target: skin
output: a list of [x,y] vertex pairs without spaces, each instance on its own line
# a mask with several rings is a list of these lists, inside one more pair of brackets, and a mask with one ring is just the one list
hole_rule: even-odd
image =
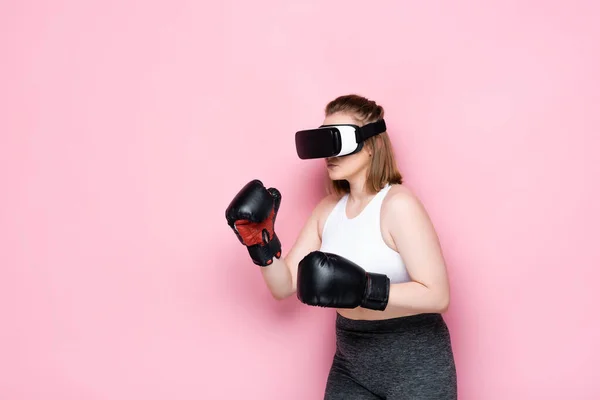
[[[371,320],[392,318],[424,313],[444,313],[450,304],[450,292],[446,266],[437,235],[430,219],[423,205],[415,195],[404,185],[393,185],[381,204],[381,234],[386,245],[401,255],[411,278],[411,282],[391,284],[388,305],[385,311],[370,310],[359,307],[352,309],[337,309],[338,313],[348,318]],[[330,194],[319,202],[306,222],[292,247],[284,258],[274,260],[273,264],[261,269],[264,281],[275,299],[281,300],[295,294],[296,288],[298,264],[307,253],[320,249],[324,222],[340,198]],[[350,191],[345,214],[350,218],[357,216],[375,195],[364,188],[372,150],[365,146],[360,152],[348,156],[325,159],[327,171],[332,180],[346,179],[349,183]],[[332,124],[357,123],[350,114],[338,113],[325,118],[323,124]]]

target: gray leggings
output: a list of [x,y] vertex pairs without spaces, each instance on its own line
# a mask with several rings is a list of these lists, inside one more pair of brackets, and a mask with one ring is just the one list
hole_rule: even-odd
[[377,321],[351,320],[336,313],[336,350],[328,378],[324,400],[402,399],[413,400],[455,400],[457,396],[457,387],[456,372],[449,331],[445,322],[440,314],[423,314]]

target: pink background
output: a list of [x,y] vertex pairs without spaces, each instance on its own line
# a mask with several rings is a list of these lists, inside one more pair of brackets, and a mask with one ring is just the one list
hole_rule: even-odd
[[340,94],[359,93],[383,103],[402,172],[427,207],[438,230],[448,262],[453,291],[452,306],[446,317],[453,335],[461,399],[600,399],[598,305],[600,301],[599,191],[600,67],[597,1],[492,1],[416,2],[381,1],[370,7],[363,1],[162,1],[10,1],[0,3],[0,190],[0,399],[120,400],[125,399],[321,399],[334,346],[332,311],[302,306],[294,297],[279,303],[270,298],[258,271],[225,223],[224,208],[242,185],[256,176],[284,193],[276,228],[287,250],[321,194],[322,163],[297,160],[292,133],[321,123],[323,105]]

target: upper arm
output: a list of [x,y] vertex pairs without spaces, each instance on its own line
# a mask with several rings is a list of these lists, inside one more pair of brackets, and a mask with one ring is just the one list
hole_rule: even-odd
[[298,264],[307,254],[320,248],[321,244],[321,227],[335,204],[336,200],[333,196],[327,196],[318,203],[302,228],[293,246],[285,257],[285,262],[290,270],[292,281],[292,285],[295,291],[297,280],[297,276]]
[[445,261],[436,231],[425,208],[416,196],[406,191],[400,191],[391,195],[386,208],[386,225],[397,249],[404,261],[408,272],[412,280],[437,291],[443,296],[449,296],[449,287]]

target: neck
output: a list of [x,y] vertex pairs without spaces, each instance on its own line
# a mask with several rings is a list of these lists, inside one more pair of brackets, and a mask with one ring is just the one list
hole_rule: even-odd
[[373,194],[368,191],[366,187],[366,174],[363,170],[362,172],[353,177],[347,179],[350,189],[349,197],[353,198],[352,199],[360,202],[364,200],[369,200]]

